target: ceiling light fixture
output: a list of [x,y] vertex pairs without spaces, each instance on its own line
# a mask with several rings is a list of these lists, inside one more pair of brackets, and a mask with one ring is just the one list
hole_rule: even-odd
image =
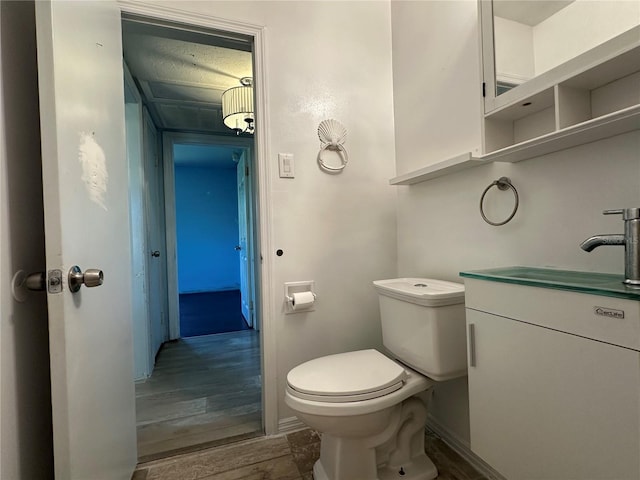
[[237,135],[244,133],[254,133],[255,125],[254,114],[253,85],[253,81],[251,77],[244,77],[240,80],[241,86],[231,88],[222,93],[222,112],[224,124],[229,128],[235,131]]

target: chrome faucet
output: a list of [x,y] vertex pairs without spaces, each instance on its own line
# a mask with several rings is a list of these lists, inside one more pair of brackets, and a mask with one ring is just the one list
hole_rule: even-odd
[[615,214],[622,214],[625,226],[624,230],[624,234],[618,234],[596,235],[589,238],[582,242],[580,246],[583,250],[590,252],[597,247],[604,245],[623,245],[625,249],[625,278],[624,283],[629,286],[635,288],[640,288],[640,208],[628,208],[616,210],[606,210],[602,213],[606,215]]

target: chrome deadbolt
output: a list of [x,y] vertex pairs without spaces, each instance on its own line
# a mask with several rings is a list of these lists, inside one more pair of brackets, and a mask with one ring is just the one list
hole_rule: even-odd
[[83,274],[79,266],[74,266],[69,270],[68,277],[68,285],[71,292],[74,293],[78,292],[83,284],[87,287],[94,287],[102,285],[104,276],[102,271],[97,269],[87,269]]

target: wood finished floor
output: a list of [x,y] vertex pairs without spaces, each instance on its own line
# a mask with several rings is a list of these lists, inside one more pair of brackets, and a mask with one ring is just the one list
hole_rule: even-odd
[[262,434],[261,382],[259,336],[253,329],[244,331],[185,338],[165,344],[159,353],[152,376],[145,381],[136,384],[136,399],[138,458],[142,462],[251,437]]
[[[316,432],[306,429],[286,435],[258,438],[213,448],[139,465],[131,480],[313,480],[312,468],[320,453],[320,438]],[[438,480],[487,480],[432,432],[427,432],[425,439],[425,450],[438,469],[439,473]]]

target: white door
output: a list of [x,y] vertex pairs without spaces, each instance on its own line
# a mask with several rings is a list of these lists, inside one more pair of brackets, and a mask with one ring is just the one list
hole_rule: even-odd
[[239,243],[237,248],[239,252],[240,272],[241,311],[249,326],[253,328],[253,307],[251,299],[251,280],[249,260],[249,254],[250,242],[247,241],[249,228],[248,227],[249,216],[248,213],[249,201],[248,197],[249,193],[249,168],[247,164],[246,152],[243,152],[237,166],[238,206]]
[[147,242],[149,250],[146,255],[147,263],[149,315],[151,354],[154,360],[163,343],[169,339],[169,334],[167,318],[166,257],[164,211],[163,207],[164,203],[162,167],[160,162],[158,134],[148,113],[145,108],[143,123],[144,145],[145,211]]
[[[129,479],[136,463],[136,445],[131,323],[131,275],[127,168],[125,144],[123,80],[120,13],[115,2],[53,2],[37,1],[36,8],[47,270],[51,274],[62,273],[62,290],[56,294],[56,281],[50,282],[48,295],[55,474],[57,479]],[[104,271],[104,285],[93,288],[81,287],[77,294],[70,291],[67,273],[74,264],[84,269],[95,268]]]

